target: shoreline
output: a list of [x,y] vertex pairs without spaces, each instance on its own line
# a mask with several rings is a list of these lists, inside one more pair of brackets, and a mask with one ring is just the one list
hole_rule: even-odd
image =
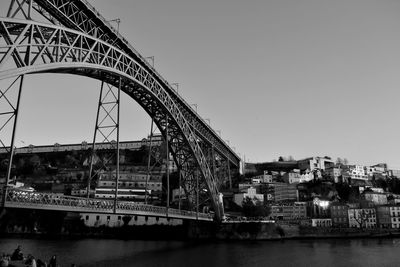
[[0,233],[0,239],[5,238],[48,240],[82,240],[86,239],[117,240],[130,240],[153,241],[164,241],[199,242],[203,243],[212,242],[248,242],[261,241],[274,242],[295,240],[297,241],[320,240],[330,240],[339,239],[343,240],[372,239],[391,239],[400,238],[400,231],[387,231],[379,233],[367,231],[356,232],[341,234],[336,233],[324,234],[307,234],[284,236],[273,236],[267,237],[255,236],[251,236],[246,233],[239,237],[233,233],[231,236],[226,237],[222,237],[218,234],[205,236],[205,235],[195,237],[191,236],[170,238],[171,237],[164,236],[145,238],[139,236],[125,235],[121,233],[111,234],[95,232],[89,233],[28,233],[14,233],[10,232],[6,233]]

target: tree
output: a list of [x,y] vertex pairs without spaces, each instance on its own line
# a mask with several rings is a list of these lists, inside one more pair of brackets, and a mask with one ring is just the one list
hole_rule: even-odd
[[367,227],[367,223],[369,220],[370,219],[374,217],[373,209],[352,209],[353,212],[352,213],[354,219],[357,223],[359,227],[357,227],[362,229]]
[[270,214],[270,210],[268,206],[264,205],[261,201],[256,200],[254,204],[254,202],[251,198],[247,197],[243,200],[242,205],[242,209],[244,216],[249,217],[266,217]]
[[334,186],[336,186],[336,191],[337,191],[339,196],[341,200],[346,201],[348,201],[351,193],[351,187],[346,183],[338,183]]
[[284,159],[281,155],[278,160],[278,162],[283,162],[284,160]]

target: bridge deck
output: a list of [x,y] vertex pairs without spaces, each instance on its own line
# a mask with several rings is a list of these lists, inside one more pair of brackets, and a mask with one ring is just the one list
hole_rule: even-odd
[[[15,190],[7,190],[5,204],[5,208],[16,208],[31,209],[50,210],[76,212],[95,213],[114,214],[114,200],[92,199],[52,194],[53,193],[46,193],[30,192]],[[158,217],[165,217],[169,218],[193,220],[212,221],[213,219],[212,214],[199,213],[183,210],[174,209],[158,206],[149,205],[140,203],[123,201],[117,201],[117,204],[115,214],[128,215],[138,215]]]

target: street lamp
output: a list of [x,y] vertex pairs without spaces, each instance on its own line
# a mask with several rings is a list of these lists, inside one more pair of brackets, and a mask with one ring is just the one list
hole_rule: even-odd
[[109,20],[106,22],[116,22],[117,24],[117,31],[119,34],[119,27],[121,20],[120,18],[116,18],[116,19]]
[[150,57],[145,57],[146,60],[151,60],[151,63],[153,64],[151,64],[154,69],[154,56],[148,56]]
[[190,106],[194,106],[195,108],[196,114],[197,112],[197,104],[190,104]]
[[179,83],[171,83],[171,86],[175,86],[176,87],[176,91],[179,95]]

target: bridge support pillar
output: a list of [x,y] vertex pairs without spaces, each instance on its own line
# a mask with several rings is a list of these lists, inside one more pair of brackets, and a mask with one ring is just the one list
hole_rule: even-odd
[[166,211],[166,215],[168,219],[168,215],[170,203],[170,188],[169,169],[169,158],[170,160],[169,153],[169,142],[168,121],[168,115],[166,118],[166,126],[165,131],[166,139],[165,137],[166,143],[166,169],[167,187],[167,196]]
[[[9,111],[7,111],[0,113],[0,116],[4,122],[1,126],[0,130],[1,136],[0,142],[3,147],[9,154],[7,172],[5,176],[5,183],[2,191],[2,206],[4,206],[5,201],[6,197],[5,197],[10,180],[11,176],[12,165],[15,148],[15,140],[17,125],[20,104],[21,94],[23,86],[24,79],[24,75],[21,75],[14,80],[9,87],[4,90],[0,90],[0,99],[8,107]],[[5,140],[4,135],[6,135],[7,125],[14,118],[11,136],[10,146],[8,148],[5,144]],[[19,84],[18,89],[17,96],[15,101],[13,101],[10,96],[6,96],[8,92],[12,93],[12,88],[16,85],[19,79]],[[17,103],[11,103],[15,102]]]
[[227,169],[228,173],[229,187],[230,191],[232,188],[232,180],[231,176],[230,163],[229,159],[227,157],[226,161],[227,159]]
[[[87,197],[89,200],[90,194],[91,184],[94,178],[100,179],[101,175],[108,176],[111,180],[115,174],[115,186],[114,205],[113,209],[115,214],[117,204],[118,192],[119,168],[119,141],[120,93],[122,85],[122,79],[118,77],[118,81],[113,84],[118,84],[118,89],[102,80],[97,111],[95,128],[92,145],[90,160],[89,174],[87,186]],[[96,145],[104,145],[109,148],[110,153],[108,153],[102,157],[96,155]],[[115,169],[111,169],[110,165],[115,165]],[[100,143],[96,144],[96,142],[99,136]]]

